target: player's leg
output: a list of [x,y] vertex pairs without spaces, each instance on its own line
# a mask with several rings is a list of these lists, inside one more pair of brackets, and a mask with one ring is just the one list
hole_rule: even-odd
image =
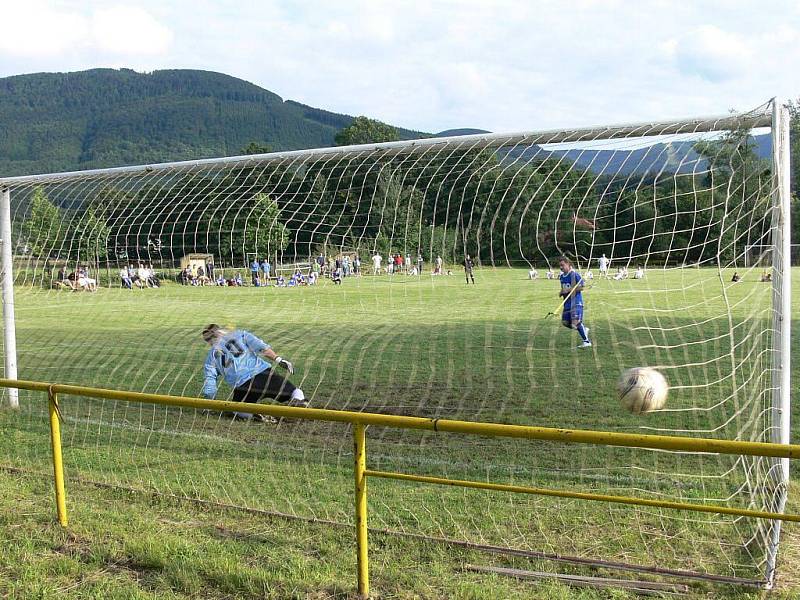
[[571,318],[572,316],[572,325],[574,329],[576,329],[582,340],[582,347],[588,347],[592,345],[588,334],[589,330],[583,323],[583,306],[577,305],[573,307]]
[[284,378],[276,372],[274,367],[264,371],[252,379],[255,399],[250,401],[258,401],[263,398],[269,398],[288,405],[305,407],[308,406],[308,401],[305,397],[303,391],[288,380]]

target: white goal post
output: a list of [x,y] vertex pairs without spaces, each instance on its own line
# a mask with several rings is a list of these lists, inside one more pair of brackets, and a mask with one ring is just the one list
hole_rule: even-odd
[[[198,333],[209,322],[253,331],[290,358],[296,369],[292,379],[315,407],[533,425],[790,443],[791,262],[788,109],[775,99],[751,111],[715,117],[544,131],[471,135],[0,178],[4,377],[189,396],[199,396],[207,351]],[[345,432],[319,424],[280,423],[265,436],[205,414],[76,397],[65,411],[65,441],[78,447],[71,469],[86,480],[349,524],[352,512],[334,500],[351,487],[351,441]],[[771,586],[775,580],[781,526],[774,521],[636,507],[594,506],[544,497],[474,499],[446,490],[407,495],[387,482],[387,494],[370,512],[377,526],[395,531],[572,556],[658,565],[678,573]],[[783,513],[789,481],[789,460],[575,446],[475,441],[403,432],[371,435],[370,460],[429,475],[680,501],[684,500]],[[216,268],[245,275],[252,260],[267,258],[287,286],[185,285],[177,270],[183,256],[213,256]],[[620,372],[639,365],[657,368],[671,385],[665,408],[648,415],[630,415],[619,406],[615,387]],[[559,257],[566,257],[587,280],[584,315],[595,345],[582,345],[570,317],[544,318],[559,302]],[[41,406],[11,390],[0,423],[33,439],[42,417]],[[317,278],[319,253],[327,261],[359,259],[360,270]],[[35,465],[42,455],[21,443],[8,450],[9,465]],[[218,465],[200,473],[175,454]],[[298,479],[285,495],[273,492],[296,474]],[[596,277],[600,262],[618,272]],[[595,539],[598,522],[608,539]]]

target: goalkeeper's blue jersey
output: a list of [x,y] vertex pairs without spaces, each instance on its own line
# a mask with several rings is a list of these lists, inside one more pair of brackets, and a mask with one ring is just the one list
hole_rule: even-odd
[[[580,274],[573,270],[566,273],[561,273],[559,277],[561,288],[564,291],[569,291],[574,285],[583,285],[584,282]],[[578,306],[583,306],[582,291],[578,291],[565,301],[563,307],[564,311],[569,311],[573,305]]]
[[231,387],[239,387],[260,373],[270,368],[270,364],[259,355],[262,351],[271,348],[268,344],[247,331],[236,330],[227,334],[218,340],[208,353],[204,366],[204,374],[205,378],[202,395],[207,398],[215,398],[218,379],[221,374]]

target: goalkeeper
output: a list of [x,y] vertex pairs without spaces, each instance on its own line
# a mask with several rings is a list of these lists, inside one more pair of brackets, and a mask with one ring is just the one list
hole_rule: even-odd
[[[227,331],[215,324],[209,324],[202,332],[203,339],[212,346],[204,363],[204,381],[202,396],[208,399],[215,399],[219,375],[223,376],[225,380],[233,389],[233,401],[239,402],[256,403],[266,397],[291,406],[307,407],[309,403],[300,389],[277,373],[273,365],[279,366],[291,374],[294,370],[292,363],[278,356],[269,345],[249,332],[242,330]],[[242,419],[250,420],[250,413],[237,413],[233,416]],[[261,421],[272,421],[256,415],[252,415]]]

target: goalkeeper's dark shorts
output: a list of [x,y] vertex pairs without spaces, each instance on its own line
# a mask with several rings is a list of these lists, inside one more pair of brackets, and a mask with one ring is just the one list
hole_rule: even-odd
[[272,399],[282,403],[287,403],[292,398],[292,394],[297,387],[276,373],[274,368],[270,368],[263,371],[239,387],[234,388],[233,393],[233,401],[250,403],[256,403],[265,398]]

